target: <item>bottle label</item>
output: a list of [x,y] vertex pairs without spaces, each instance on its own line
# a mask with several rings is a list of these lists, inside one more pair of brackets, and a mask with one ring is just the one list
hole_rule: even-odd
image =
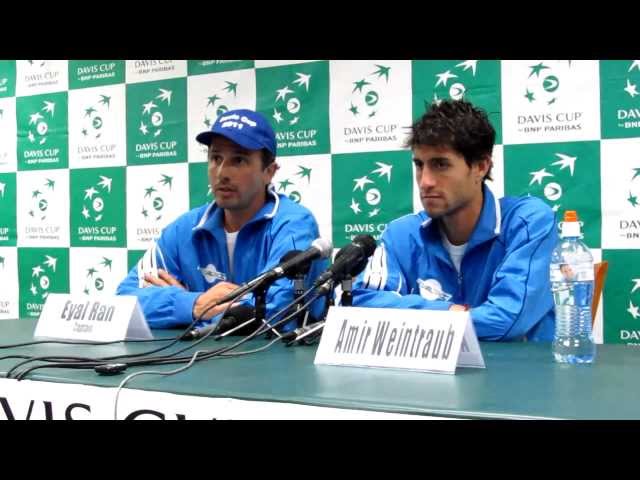
[[592,264],[586,263],[568,263],[563,263],[551,264],[550,269],[550,278],[551,282],[564,282],[587,281],[594,281],[594,269]]

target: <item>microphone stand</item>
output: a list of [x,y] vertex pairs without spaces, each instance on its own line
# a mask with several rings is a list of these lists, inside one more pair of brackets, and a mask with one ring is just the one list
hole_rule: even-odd
[[341,281],[342,294],[341,297],[341,306],[352,306],[353,297],[352,294],[352,286],[353,280],[352,276],[347,272],[343,277]]
[[305,291],[304,281],[305,275],[301,273],[297,273],[293,278],[294,292],[294,299],[295,301],[294,306],[297,313],[295,317],[298,327],[305,326],[307,321],[308,315],[304,315],[302,309],[301,310],[302,304],[301,298]]

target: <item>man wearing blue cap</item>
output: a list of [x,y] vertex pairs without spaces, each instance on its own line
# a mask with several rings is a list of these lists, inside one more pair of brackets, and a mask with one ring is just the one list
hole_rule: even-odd
[[[309,210],[272,190],[271,181],[278,167],[275,161],[277,146],[274,131],[264,116],[252,110],[241,109],[227,112],[217,118],[210,130],[197,135],[196,141],[208,146],[208,177],[215,201],[187,212],[165,228],[157,241],[144,255],[117,289],[117,294],[137,296],[150,326],[154,328],[183,327],[202,317],[208,323],[217,321],[227,304],[209,308],[238,287],[277,265],[285,254],[292,250],[306,250],[319,235],[317,221]],[[293,300],[292,281],[282,277],[269,288],[266,300],[267,318]],[[310,283],[326,266],[326,262],[314,261],[306,280]],[[240,302],[250,308],[254,299],[244,299]]]

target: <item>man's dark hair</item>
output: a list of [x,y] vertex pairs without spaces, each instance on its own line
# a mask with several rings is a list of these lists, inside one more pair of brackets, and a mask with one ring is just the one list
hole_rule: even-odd
[[[448,146],[462,155],[470,168],[473,163],[481,161],[486,156],[491,157],[495,139],[495,130],[489,121],[485,111],[475,107],[469,102],[464,100],[444,100],[437,103],[432,103],[429,109],[412,125],[409,137],[405,143],[405,147],[411,148],[422,145],[437,146]],[[491,180],[491,166],[483,179]]]
[[264,148],[262,150],[261,148],[262,158],[262,164],[263,170],[267,168],[269,165],[275,161],[275,157],[268,149]]

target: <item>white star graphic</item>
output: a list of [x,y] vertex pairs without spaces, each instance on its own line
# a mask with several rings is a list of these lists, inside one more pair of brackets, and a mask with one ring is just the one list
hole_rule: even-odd
[[573,176],[575,164],[577,157],[573,157],[560,153],[556,153],[556,156],[561,159],[551,164],[554,165],[560,165],[561,170],[568,167],[570,171],[571,176]]
[[37,112],[30,115],[29,125],[37,123],[37,121],[44,118],[39,112]]
[[139,128],[143,135],[147,135],[148,131],[147,127],[142,121]]
[[637,88],[636,84],[631,84],[629,80],[627,78],[627,85],[624,89],[632,98],[638,95]]
[[85,190],[85,195],[84,199],[88,199],[86,198],[92,199],[94,195],[98,193],[98,192],[93,186],[88,189]]
[[33,133],[30,130],[28,134],[28,138],[32,144],[35,140],[35,137]]
[[50,255],[45,255],[46,259],[47,259],[45,262],[46,265],[51,267],[55,273],[57,258],[49,256]]
[[161,102],[163,100],[165,100],[169,106],[170,104],[172,92],[172,91],[159,88],[160,94],[156,96],[156,98],[160,98]]
[[279,123],[283,120],[282,116],[283,115],[279,112],[274,108],[274,112],[273,117],[276,122]]
[[38,266],[32,268],[32,277],[39,277],[39,276],[44,270],[40,265],[36,265]]
[[447,71],[436,75],[438,77],[438,81],[436,83],[436,87],[442,84],[442,85],[446,86],[447,82],[450,78],[457,78],[457,75],[453,74],[448,70]]
[[286,95],[290,93],[293,93],[293,90],[290,90],[287,85],[285,87],[279,90],[276,90],[278,94],[277,98],[276,96],[276,101],[278,101],[280,99],[284,100],[286,99]]
[[632,288],[631,293],[635,292],[636,290],[640,288],[640,278],[636,279],[632,279],[633,282],[635,282],[633,289]]
[[45,106],[41,109],[52,114],[52,116],[54,115],[55,105],[55,103],[53,102],[48,101],[44,101]]
[[83,215],[85,219],[90,217],[90,215],[88,209],[84,206],[82,211],[82,215]]
[[464,71],[471,69],[472,71],[473,76],[475,77],[476,69],[478,60],[467,60],[465,61],[460,63],[455,66],[458,67],[463,67]]
[[640,313],[637,305],[636,307],[630,300],[629,302],[629,307],[627,310],[633,317],[635,319],[639,317],[640,317]]
[[375,208],[375,209],[368,213],[369,217],[373,217],[377,215],[380,211],[380,209],[379,208]]
[[34,297],[37,293],[37,289],[32,283],[30,288],[32,295],[34,295]]
[[351,204],[349,208],[350,208],[353,210],[354,214],[357,214],[361,212],[361,210],[358,203],[353,199],[352,200]]
[[544,177],[551,176],[554,174],[548,173],[544,168],[538,171],[532,172],[529,174],[533,176],[533,177],[529,184],[530,186],[534,183],[536,183],[541,184]]
[[366,175],[362,177],[354,179],[352,180],[357,183],[356,184],[353,189],[353,191],[358,190],[356,189],[364,190],[365,185],[369,183],[374,183],[372,180],[368,179]]
[[299,77],[293,83],[301,86],[304,85],[307,92],[309,89],[309,83],[311,76],[310,74],[295,73]]
[[112,179],[104,176],[100,176],[101,181],[97,184],[100,186],[101,186],[105,188],[110,192],[112,181]]
[[147,114],[154,108],[158,106],[154,104],[153,101],[151,101],[143,105],[143,114]]
[[379,173],[379,177],[386,176],[389,182],[391,181],[391,173],[392,165],[386,164],[380,162],[376,162],[376,163],[380,168],[373,170],[372,173]]
[[628,72],[630,72],[635,68],[637,68],[640,72],[640,60],[634,60],[628,70]]

